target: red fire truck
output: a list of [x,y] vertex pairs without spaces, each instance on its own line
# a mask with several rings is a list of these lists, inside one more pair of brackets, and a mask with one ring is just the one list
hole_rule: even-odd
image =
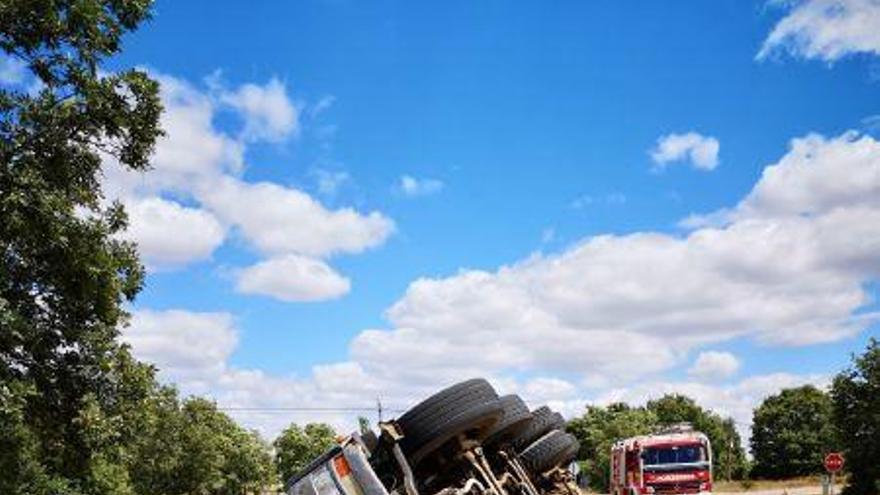
[[612,446],[610,464],[610,495],[637,495],[650,494],[665,495],[696,494],[709,495],[712,489],[712,455],[709,439],[702,433],[695,431],[687,424],[681,424],[663,430],[655,434],[635,437],[619,441]]

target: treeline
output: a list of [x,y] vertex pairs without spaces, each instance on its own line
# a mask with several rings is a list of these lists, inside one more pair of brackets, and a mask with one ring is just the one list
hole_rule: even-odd
[[127,320],[126,307],[141,289],[145,275],[134,244],[119,240],[127,222],[123,207],[104,198],[99,186],[102,163],[110,159],[132,170],[147,171],[156,139],[161,136],[159,86],[145,72],[133,69],[108,74],[98,70],[107,59],[118,53],[123,36],[150,17],[150,0],[3,0],[0,4],[0,47],[4,56],[24,65],[38,81],[27,88],[0,85],[0,495],[233,495],[259,493],[277,486],[280,477],[326,446],[333,433],[327,426],[290,427],[272,447],[219,410],[214,403],[198,398],[181,399],[175,389],[158,384],[153,367],[135,360],[118,337]]
[[621,439],[655,432],[665,426],[687,421],[709,437],[714,455],[714,475],[716,480],[738,480],[754,478],[781,479],[824,473],[823,458],[830,451],[843,451],[846,459],[845,470],[849,476],[844,495],[870,495],[880,493],[880,392],[880,343],[872,338],[864,353],[854,357],[852,366],[836,375],[828,393],[810,385],[783,390],[763,400],[753,413],[752,434],[749,442],[752,459],[746,457],[734,421],[702,408],[693,399],[680,395],[667,395],[639,407],[617,402],[604,407],[588,406],[584,414],[570,421],[567,429],[581,441],[580,463],[593,489],[604,491],[608,489],[609,457],[612,444]]

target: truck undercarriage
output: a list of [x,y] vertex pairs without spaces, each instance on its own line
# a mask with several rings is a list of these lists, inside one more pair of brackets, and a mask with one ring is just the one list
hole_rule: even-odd
[[572,474],[566,467],[577,455],[579,444],[574,437],[564,431],[564,418],[545,406],[530,411],[520,398],[514,395],[499,397],[489,383],[482,379],[473,379],[448,387],[418,404],[395,420],[379,423],[379,433],[354,434],[317,459],[286,483],[285,492],[290,495],[579,495]]

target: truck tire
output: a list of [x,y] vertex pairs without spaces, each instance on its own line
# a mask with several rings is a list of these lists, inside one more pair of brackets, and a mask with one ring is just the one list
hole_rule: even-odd
[[483,443],[487,447],[505,445],[518,436],[530,423],[532,419],[532,414],[526,405],[518,395],[507,395],[499,399],[503,407],[503,414],[496,424],[489,430]]
[[551,430],[564,428],[564,419],[559,413],[553,412],[548,406],[543,406],[532,411],[532,420],[526,428],[513,440],[512,445],[516,451],[520,451]]
[[580,445],[574,436],[559,430],[553,430],[540,438],[530,445],[520,453],[520,458],[524,466],[535,476],[567,463],[576,458]]
[[484,379],[472,379],[448,387],[418,404],[403,414],[397,422],[404,435],[399,444],[411,464],[416,465],[456,437],[463,434],[472,439],[483,440],[488,431],[500,417],[503,410],[497,394],[490,384]]

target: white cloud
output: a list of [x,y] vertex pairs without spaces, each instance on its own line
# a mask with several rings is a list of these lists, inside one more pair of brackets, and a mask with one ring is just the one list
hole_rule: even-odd
[[408,197],[424,196],[434,194],[441,191],[445,184],[440,180],[428,178],[417,178],[407,175],[402,175],[398,185],[399,190]]
[[719,162],[718,156],[720,145],[716,138],[702,135],[695,132],[689,132],[684,134],[669,134],[658,138],[655,148],[650,151],[650,155],[657,167],[662,169],[670,163],[689,161],[694,168],[707,171],[715,169]]
[[210,258],[213,251],[223,243],[226,230],[213,213],[194,201],[191,207],[160,197],[164,193],[191,199],[194,191],[224,175],[239,173],[243,167],[244,145],[215,129],[213,122],[217,107],[211,98],[183,80],[160,74],[154,76],[161,82],[161,96],[165,111],[161,118],[161,125],[165,133],[157,142],[150,170],[145,173],[124,169],[111,157],[104,157],[102,188],[105,198],[121,200],[126,207],[130,218],[129,230],[122,236],[138,242],[140,251],[150,268],[180,267],[192,262]]
[[214,100],[184,80],[161,74],[151,74],[161,83],[161,98],[164,110],[159,124],[166,134],[158,139],[150,170],[145,173],[124,169],[111,158],[105,156],[103,188],[105,195],[112,198],[151,195],[164,191],[191,196],[194,190],[227,174],[236,175],[244,168],[245,145],[214,127],[214,119],[218,110]]
[[760,60],[779,52],[786,51],[797,57],[819,59],[830,62],[851,54],[860,53],[880,55],[880,3],[876,0],[798,0],[800,1],[773,2],[789,9],[787,15],[777,23],[764,42],[756,57]]
[[215,128],[213,121],[217,112],[217,106],[210,96],[200,91],[185,81],[161,74],[158,78],[161,84],[164,109],[160,125],[167,134],[158,141],[152,170],[139,179],[156,188],[178,189],[188,192],[205,181],[226,173],[238,173],[243,169],[245,145]]
[[536,407],[549,401],[560,401],[574,397],[577,392],[577,387],[571,383],[565,380],[553,377],[537,377],[526,382],[516,391],[522,398],[532,404]]
[[724,208],[707,214],[691,214],[680,220],[677,224],[680,228],[689,229],[712,228],[722,228],[730,223],[731,210]]
[[831,140],[814,133],[792,141],[790,152],[777,164],[765,168],[757,185],[739,206],[736,215],[740,217],[773,217],[805,215],[813,216],[839,208],[857,208],[861,206],[873,209],[880,209],[880,142],[867,135],[861,136],[854,132],[848,132]]
[[[201,394],[212,398],[246,426],[256,428],[269,440],[291,421],[326,421],[344,431],[355,428],[355,415],[374,416],[370,409],[380,396],[386,409],[386,417],[394,416],[440,387],[473,375],[471,369],[457,370],[451,367],[438,374],[415,381],[403,372],[410,371],[402,363],[397,366],[397,373],[381,374],[358,362],[350,361],[313,366],[311,376],[305,377],[271,375],[260,370],[235,367],[228,362],[238,339],[231,316],[225,313],[139,310],[135,312],[131,327],[124,331],[123,339],[131,344],[135,355],[158,365],[163,379],[175,382],[184,394]],[[821,375],[795,375],[786,373],[752,376],[732,384],[720,386],[697,382],[648,381],[636,385],[610,389],[591,400],[580,394],[576,386],[568,381],[550,376],[518,380],[491,373],[484,373],[501,394],[516,393],[528,401],[531,407],[547,404],[570,418],[582,413],[587,403],[603,404],[618,401],[640,404],[668,393],[682,393],[724,416],[733,416],[745,441],[748,437],[752,410],[763,398],[784,388],[811,383],[821,387],[827,386],[828,378]],[[365,407],[360,413],[307,411],[283,414],[260,412],[259,408],[276,408],[281,407],[304,408]],[[243,411],[238,408],[258,409]]]
[[740,362],[734,355],[728,352],[714,351],[706,351],[699,354],[693,366],[688,370],[688,374],[698,379],[711,381],[731,377],[740,367]]
[[368,409],[358,414],[373,417],[368,408],[375,407],[376,397],[381,397],[389,415],[399,414],[400,410],[435,390],[424,385],[403,383],[369,373],[358,363],[350,362],[334,363],[314,366],[310,377],[302,378],[290,375],[272,375],[260,370],[233,366],[229,361],[238,340],[238,334],[231,315],[224,313],[207,313],[176,310],[160,311],[142,309],[134,312],[130,327],[124,330],[122,339],[131,345],[136,357],[159,365],[161,379],[177,384],[183,395],[199,394],[216,400],[222,408],[230,408],[230,414],[247,426],[256,428],[267,438],[271,439],[291,421],[325,421],[344,431],[356,427],[355,415],[349,412],[309,412],[281,414],[270,412],[235,410],[239,408],[317,407],[324,408],[363,406]]
[[[447,278],[415,280],[387,313],[392,329],[363,331],[352,343],[353,358],[369,369],[380,369],[388,362],[425,375],[448,367],[464,367],[487,374],[505,370],[534,370],[581,373],[585,377],[604,376],[619,381],[663,370],[681,362],[686,352],[694,347],[739,337],[751,337],[767,343],[797,345],[831,341],[853,335],[869,324],[872,318],[852,315],[871,300],[863,284],[878,275],[880,264],[880,206],[871,191],[880,186],[878,163],[880,145],[868,137],[858,139],[848,134],[831,140],[807,138],[813,147],[805,151],[801,140],[794,141],[790,152],[768,170],[744,202],[752,213],[721,226],[696,229],[683,236],[646,232],[620,236],[606,235],[586,239],[556,256],[537,255],[494,271],[466,270]],[[806,192],[812,203],[782,208],[776,188],[803,187],[815,172],[838,163],[839,171],[824,180],[848,184],[852,175],[867,183],[852,184],[854,195],[839,195],[830,184]],[[759,205],[774,204],[772,210]]]
[[268,182],[250,183],[227,177],[204,188],[197,194],[201,201],[226,222],[236,225],[246,239],[263,252],[273,254],[295,253],[316,257],[323,257],[339,253],[357,253],[382,244],[394,230],[394,222],[377,211],[363,214],[351,208],[329,210],[303,191]]
[[733,208],[726,208],[704,215],[692,215],[682,222],[685,227],[697,228],[705,226],[723,227],[735,222],[755,221],[762,219],[812,219],[811,225],[820,223],[817,217],[823,214],[847,215],[864,214],[880,209],[880,142],[869,136],[851,132],[830,139],[814,133],[791,141],[790,150],[779,162],[765,168],[759,181],[749,194]]
[[132,346],[133,352],[137,358],[156,364],[165,377],[186,382],[207,380],[212,381],[217,374],[225,369],[227,360],[237,345],[238,339],[231,314],[225,313],[198,313],[176,310],[163,311],[139,310],[133,313],[131,325],[122,332],[122,340]]
[[[470,376],[487,376],[503,390],[547,395],[539,397],[571,412],[584,402],[578,388],[605,387],[598,400],[636,400],[673,391],[685,393],[723,414],[731,414],[747,428],[751,409],[761,397],[782,387],[825,378],[782,374],[748,378],[723,387],[700,381],[676,383],[658,379],[657,375],[682,364],[693,350],[741,337],[774,345],[799,345],[833,341],[854,335],[879,319],[877,313],[857,312],[871,302],[868,285],[880,276],[880,160],[880,142],[849,133],[833,138],[810,136],[793,141],[788,152],[768,168],[750,193],[731,209],[723,223],[678,234],[650,232],[590,237],[553,256],[535,255],[495,270],[464,270],[444,278],[420,278],[386,312],[389,327],[364,330],[350,342],[349,360],[315,367],[310,378],[280,378],[249,370],[228,370],[216,377],[208,389],[224,404],[364,404],[380,396],[386,404],[405,406],[445,384]],[[250,417],[250,423],[270,431],[277,420]]]
[[[128,237],[137,241],[150,266],[181,266],[189,262],[205,259],[224,241],[226,229],[232,228],[261,253],[276,258],[297,255],[312,258],[325,258],[333,255],[358,253],[383,243],[394,230],[394,222],[378,212],[362,213],[352,208],[329,209],[304,191],[270,182],[247,182],[241,178],[247,144],[253,140],[277,140],[297,131],[297,112],[279,81],[273,78],[264,86],[249,84],[226,90],[217,81],[209,82],[210,91],[204,91],[183,80],[160,74],[152,74],[161,82],[161,97],[165,110],[160,124],[167,134],[159,139],[149,173],[134,172],[121,167],[111,158],[105,157],[103,190],[108,200],[119,199],[129,207],[132,221]],[[232,108],[246,121],[243,136],[234,137],[215,126],[216,115],[224,108]],[[344,172],[318,178],[320,192],[328,194],[349,178]],[[329,298],[328,277],[324,277],[323,297],[295,296],[286,299],[316,300]],[[338,278],[333,286],[334,293],[343,293],[339,280],[348,280],[333,272]],[[261,291],[254,285],[248,293],[281,294],[278,290]],[[181,202],[169,201],[165,197],[175,197]],[[254,274],[252,267],[244,272]]]
[[244,269],[238,275],[236,288],[240,293],[268,295],[283,301],[298,302],[334,299],[346,294],[350,289],[350,281],[336,272],[323,261],[296,255],[288,255],[276,258],[271,258]]
[[175,202],[156,197],[132,199],[126,202],[125,207],[129,216],[130,224],[123,237],[137,242],[140,253],[150,267],[176,266],[209,258],[211,254],[224,240],[225,230],[218,220],[208,212],[200,209],[185,207]]
[[222,92],[221,101],[239,111],[245,120],[244,138],[250,140],[262,140],[276,142],[281,141],[290,135],[294,135],[299,131],[298,111],[288,96],[284,84],[276,78],[272,78],[266,85],[262,86],[255,84],[244,84],[234,91]]
[[311,172],[317,183],[318,192],[322,195],[327,196],[335,196],[343,185],[351,181],[351,176],[347,172],[341,171],[331,171],[323,169],[316,169]]

